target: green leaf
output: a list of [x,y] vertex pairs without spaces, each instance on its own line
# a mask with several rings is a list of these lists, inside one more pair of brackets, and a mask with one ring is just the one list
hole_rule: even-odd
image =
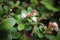
[[20,35],[19,39],[17,40],[29,40],[29,37],[26,35]]
[[17,1],[15,5],[17,8],[19,6],[20,2],[21,1]]
[[20,14],[18,15],[14,15],[14,18],[17,20],[21,19],[20,18]]
[[42,33],[44,29],[43,26],[39,26],[39,29]]
[[21,14],[21,11],[25,9],[23,7],[19,7],[16,11],[16,14]]
[[17,20],[17,24],[18,24],[22,23],[24,19],[23,18],[19,18],[21,19]]
[[57,34],[57,38],[60,40],[60,29]]
[[29,31],[33,28],[30,26],[26,26],[25,29],[27,31]]
[[0,8],[0,16],[2,16],[3,15],[4,11],[1,5]]
[[44,37],[40,32],[38,27],[34,27],[34,32],[39,38],[43,38]]
[[39,28],[35,26],[34,29],[34,33],[36,34],[40,33]]
[[6,40],[12,40],[12,37],[10,33],[9,35],[8,33],[7,38],[4,39]]
[[11,30],[11,32],[17,32],[17,30],[14,26]]
[[39,28],[40,32],[43,32],[44,30],[44,24],[42,23],[40,23]]
[[20,10],[20,8],[16,10],[16,14],[21,14],[22,7]]
[[46,8],[50,10],[55,12],[59,10],[58,9],[54,7],[53,7],[49,0],[47,1],[41,0],[43,1],[40,1]]
[[12,18],[8,18],[4,20],[0,23],[0,31],[7,30],[9,30],[15,25],[16,21],[16,20]]
[[1,3],[5,0],[0,0],[0,4]]
[[39,38],[43,38],[45,36],[43,34],[39,33],[38,32],[38,36]]
[[59,40],[54,36],[50,36],[49,39],[52,40]]
[[27,13],[31,13],[32,9],[31,7],[28,7],[27,11],[29,12]]
[[4,6],[4,10],[6,14],[9,10],[8,6]]
[[27,19],[30,24],[33,25],[36,23],[31,20],[31,19]]
[[49,13],[44,13],[42,14],[43,18],[43,19],[47,19],[51,17],[53,14]]
[[12,32],[11,35],[13,39],[18,39],[20,37],[20,33],[16,32]]
[[57,40],[59,39],[55,36],[46,34],[45,37],[51,40]]
[[10,8],[14,8],[15,5],[13,1],[9,1]]
[[38,0],[30,0],[30,2],[35,4],[37,1]]
[[17,28],[19,31],[24,30],[25,26],[25,25],[21,23],[22,24],[19,24]]

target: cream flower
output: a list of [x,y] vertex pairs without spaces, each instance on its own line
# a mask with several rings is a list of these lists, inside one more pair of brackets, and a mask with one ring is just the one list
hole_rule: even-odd
[[37,18],[36,17],[32,17],[32,21],[37,22]]
[[12,11],[12,9],[9,10]]
[[53,22],[53,24],[55,27],[55,31],[58,31],[59,29],[58,24],[55,22]]

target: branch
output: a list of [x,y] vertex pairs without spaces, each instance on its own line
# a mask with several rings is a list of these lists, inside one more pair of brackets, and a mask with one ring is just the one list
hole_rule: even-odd
[[38,21],[37,21],[32,29],[32,31],[29,36],[31,37],[34,32],[34,27],[37,26],[38,26],[38,25],[43,18],[42,15],[39,19],[38,17]]

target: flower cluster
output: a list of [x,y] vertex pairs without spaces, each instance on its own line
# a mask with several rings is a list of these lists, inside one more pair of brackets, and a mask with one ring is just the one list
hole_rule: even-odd
[[32,21],[37,22],[37,17],[35,17],[37,12],[35,9],[33,10],[31,11],[33,12],[27,13],[27,11],[23,10],[22,10],[21,14],[21,18],[31,17]]

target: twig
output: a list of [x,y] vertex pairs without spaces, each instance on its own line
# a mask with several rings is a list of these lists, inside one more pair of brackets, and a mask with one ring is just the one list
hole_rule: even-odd
[[34,27],[38,25],[43,18],[42,15],[39,19],[38,17],[38,20],[32,29],[32,31],[30,35],[31,37],[34,31]]

